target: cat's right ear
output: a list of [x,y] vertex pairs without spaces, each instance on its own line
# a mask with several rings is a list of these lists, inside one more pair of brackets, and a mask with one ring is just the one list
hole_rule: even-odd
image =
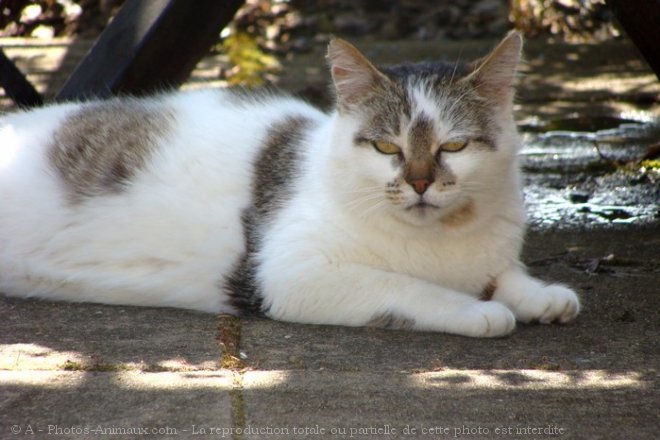
[[384,83],[388,81],[387,77],[379,71],[352,45],[344,40],[334,37],[329,44],[327,57],[330,65],[332,77],[336,92],[337,100],[340,109],[347,109],[361,101],[376,90]]

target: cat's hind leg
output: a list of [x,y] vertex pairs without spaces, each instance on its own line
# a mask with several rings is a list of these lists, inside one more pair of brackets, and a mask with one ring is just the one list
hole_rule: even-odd
[[510,269],[502,274],[497,279],[497,287],[492,299],[508,306],[514,313],[518,322],[528,322],[537,321],[544,324],[555,322],[564,323],[572,321],[578,314],[580,310],[580,303],[577,294],[569,288],[560,284],[546,284],[530,276],[520,266]]

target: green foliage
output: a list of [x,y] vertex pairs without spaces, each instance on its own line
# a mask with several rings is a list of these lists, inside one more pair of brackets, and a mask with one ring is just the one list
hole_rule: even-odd
[[653,171],[660,172],[660,160],[645,160],[640,163],[642,168],[648,171]]
[[223,41],[222,46],[228,56],[230,61],[234,66],[228,77],[228,81],[230,85],[239,85],[247,87],[257,87],[263,85],[267,74],[276,72],[281,67],[276,58],[263,52],[258,45],[254,37],[246,33],[239,32],[231,35]]

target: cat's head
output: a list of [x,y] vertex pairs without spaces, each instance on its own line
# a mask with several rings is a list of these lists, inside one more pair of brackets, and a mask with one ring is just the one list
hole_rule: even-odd
[[469,63],[430,63],[398,66],[380,69],[371,64],[357,49],[343,40],[335,39],[330,43],[328,55],[336,95],[337,109],[333,141],[339,174],[352,210],[374,213],[390,213],[400,220],[413,225],[426,225],[438,222],[459,223],[469,220],[478,207],[474,204],[512,173],[519,142],[512,116],[513,84],[522,44],[519,34],[512,32],[485,58]]

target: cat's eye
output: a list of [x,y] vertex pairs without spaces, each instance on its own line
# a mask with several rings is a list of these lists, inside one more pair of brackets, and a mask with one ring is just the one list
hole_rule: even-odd
[[372,144],[377,151],[383,154],[392,155],[401,153],[401,149],[395,144],[387,141],[374,141]]
[[452,141],[444,143],[440,145],[440,150],[446,152],[457,152],[463,149],[468,145],[468,141],[460,140],[456,141]]

